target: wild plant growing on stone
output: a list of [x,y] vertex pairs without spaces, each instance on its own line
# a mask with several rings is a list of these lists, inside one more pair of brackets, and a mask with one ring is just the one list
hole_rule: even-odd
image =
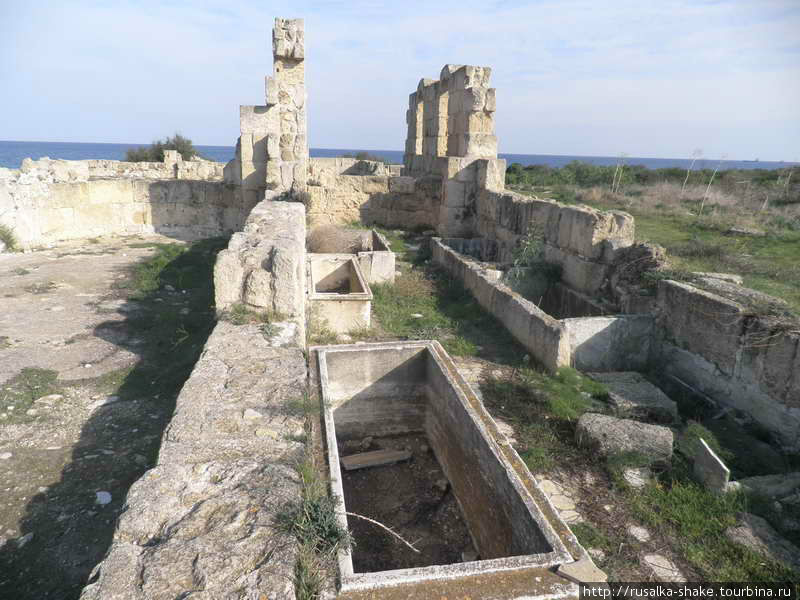
[[691,172],[694,166],[697,159],[702,156],[702,149],[697,149],[693,150],[692,157],[692,162],[687,170],[685,178],[681,189],[680,198],[683,198],[684,192]]

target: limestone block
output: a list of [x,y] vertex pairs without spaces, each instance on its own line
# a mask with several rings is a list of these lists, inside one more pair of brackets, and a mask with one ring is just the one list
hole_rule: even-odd
[[278,103],[278,85],[274,78],[267,76],[265,78],[265,99],[267,105],[274,105]]
[[491,71],[490,67],[480,67],[469,65],[464,65],[455,70],[449,79],[450,86],[450,90],[461,90],[473,87],[488,87]]
[[607,456],[624,452],[636,452],[648,457],[654,462],[669,462],[672,456],[673,446],[673,433],[669,428],[658,425],[653,425],[626,419],[620,419],[610,416],[592,413],[586,413],[579,418],[576,428],[576,437],[578,444],[593,449],[602,456]]
[[389,177],[385,176],[367,176],[363,177],[362,186],[363,193],[373,194],[382,193],[389,193]]
[[609,270],[607,265],[586,260],[580,257],[549,245],[545,243],[544,248],[545,261],[561,265],[562,269],[562,282],[576,290],[590,295],[598,292],[606,283]]
[[763,518],[749,513],[739,513],[737,516],[738,522],[736,526],[729,527],[725,532],[727,538],[752,550],[791,569],[800,569],[800,549],[790,542],[779,535],[777,531]]
[[492,113],[496,111],[496,92],[495,88],[490,88],[486,90],[485,105],[484,110],[488,112]]
[[450,179],[444,182],[443,187],[443,203],[445,207],[454,208],[464,207],[467,203],[467,184]]
[[467,114],[466,131],[470,133],[479,133],[494,134],[494,119],[490,113],[482,112],[474,112]]
[[482,133],[470,133],[459,137],[459,156],[476,156],[484,158],[497,158],[497,138],[493,135]]
[[464,65],[452,64],[446,64],[442,69],[440,73],[440,81],[445,82],[449,82],[453,74],[460,69],[464,67]]
[[616,211],[610,212],[600,211],[586,207],[572,207],[560,206],[560,217],[557,224],[558,228],[556,233],[552,228],[546,233],[548,241],[561,248],[591,259],[602,259],[606,250],[608,242],[612,242],[617,248],[631,246],[634,240],[634,234],[633,217],[627,213]]
[[270,112],[276,109],[268,106],[248,105],[242,105],[240,108],[240,129],[241,133],[265,133],[269,131],[269,126]]
[[303,19],[276,19],[273,31],[273,54],[275,58],[288,58],[300,60],[304,58],[304,26]]
[[742,305],[684,283],[666,280],[659,282],[657,296],[658,305],[661,311],[663,329],[666,339],[674,342],[685,349],[698,354],[715,365],[726,375],[733,375],[741,345],[741,338],[744,328],[744,317]]
[[388,179],[389,187],[389,191],[393,193],[404,194],[413,194],[415,189],[415,180],[413,177],[403,176],[391,177]]
[[[650,420],[666,424],[678,422],[677,404],[639,373],[628,371],[615,371],[617,372],[589,373],[593,379],[606,385],[609,391],[609,403],[613,406],[616,416],[642,420]],[[630,323],[642,322],[650,324],[649,332],[652,336],[652,319],[648,316],[631,318],[625,316],[621,317],[602,317],[575,319],[564,319],[569,330],[571,323],[611,319],[615,322]],[[631,354],[636,351],[636,346],[632,344],[629,348]],[[635,362],[637,357],[635,355],[632,360],[627,361],[628,365]],[[626,335],[622,341],[626,342],[631,335]],[[647,352],[645,349],[645,366]],[[618,364],[624,364],[622,359]]]
[[694,457],[693,471],[695,476],[707,489],[720,494],[725,493],[728,486],[730,475],[730,470],[701,437]]
[[505,187],[506,159],[482,159],[476,162],[476,179],[479,189],[484,189],[494,191],[502,191]]

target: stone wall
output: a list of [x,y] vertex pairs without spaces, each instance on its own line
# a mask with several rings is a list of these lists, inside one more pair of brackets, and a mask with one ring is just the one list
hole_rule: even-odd
[[774,433],[787,448],[800,449],[800,334],[770,324],[769,318],[756,317],[741,303],[682,282],[660,281],[658,288],[658,306],[659,360],[663,374],[675,377],[725,406],[731,406],[744,412],[769,431]]
[[537,361],[551,372],[562,366],[569,366],[571,357],[568,334],[561,323],[545,313],[536,306],[503,284],[490,272],[448,247],[447,241],[434,238],[431,243],[433,261],[459,280],[485,310],[498,318],[508,330],[530,353]]
[[253,208],[242,231],[233,234],[227,249],[219,253],[214,270],[215,300],[217,310],[221,313],[235,304],[242,304],[252,309],[282,315],[296,324],[302,340],[305,336],[306,271],[306,224],[304,206],[300,203],[265,200]]
[[310,227],[327,224],[346,224],[358,221],[368,224],[376,224],[388,227],[401,227],[410,229],[435,227],[436,220],[438,183],[401,176],[374,175],[325,175],[325,185],[307,185],[306,204]]
[[501,279],[502,272],[486,268],[469,257],[491,253],[492,244],[480,239],[435,239],[431,241],[433,261],[462,283],[484,309],[495,316],[538,362],[552,372],[563,366],[572,366],[581,370],[594,371],[643,370],[649,367],[654,345],[654,318],[648,315],[591,316],[556,319],[503,283]]
[[107,556],[95,567],[80,600],[151,600],[157,598],[261,599],[289,600],[295,598],[293,579],[297,549],[296,541],[275,524],[275,517],[287,501],[299,501],[302,489],[295,468],[304,455],[304,443],[291,440],[303,431],[302,421],[288,409],[291,401],[301,398],[307,389],[307,367],[294,324],[279,324],[280,333],[268,339],[256,325],[235,326],[221,320],[210,335],[202,355],[178,397],[174,416],[164,435],[156,467],[146,472],[130,489]]
[[235,189],[221,182],[221,165],[204,161],[179,161],[159,163],[131,163],[101,160],[78,161],[48,160],[32,161],[26,158],[20,170],[0,169],[0,222],[11,227],[23,249],[51,244],[63,240],[86,238],[107,235],[157,233],[189,239],[195,239],[226,234],[241,228],[252,206],[245,203]]
[[607,283],[618,250],[634,244],[634,218],[627,213],[616,211],[600,211],[589,207],[564,205],[550,200],[539,200],[508,192],[501,193],[488,191],[480,196],[477,203],[476,233],[482,237],[497,241],[497,254],[494,260],[511,263],[518,241],[530,231],[544,242],[545,260],[561,265],[563,269],[562,281],[576,291],[592,295],[601,291]]

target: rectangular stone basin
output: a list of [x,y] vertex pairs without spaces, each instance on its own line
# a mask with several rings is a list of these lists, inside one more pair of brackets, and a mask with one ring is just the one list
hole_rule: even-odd
[[322,254],[309,254],[308,262],[310,311],[314,317],[325,320],[330,328],[337,333],[345,333],[357,328],[370,326],[372,293],[354,256]]
[[[355,572],[351,548],[338,552],[341,592],[421,585],[444,581],[473,581],[474,577],[494,573],[515,571],[526,582],[529,570],[531,586],[523,595],[517,591],[504,596],[499,589],[496,598],[523,598],[543,595],[553,597],[571,595],[564,580],[548,591],[540,583],[552,581],[552,567],[573,561],[572,554],[580,553],[580,547],[555,512],[525,466],[439,343],[435,341],[417,341],[314,347],[317,355],[331,487],[340,524],[347,528],[348,520],[339,456],[339,447],[363,438],[417,434],[425,436],[456,499],[479,560],[370,572]],[[375,535],[385,535],[377,529]]]

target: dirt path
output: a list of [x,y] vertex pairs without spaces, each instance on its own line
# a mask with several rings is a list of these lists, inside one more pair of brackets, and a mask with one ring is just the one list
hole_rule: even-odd
[[[116,238],[65,244],[54,249],[22,254],[0,255],[0,598],[77,598],[92,568],[104,556],[128,488],[155,461],[162,432],[174,409],[174,396],[202,347],[203,333],[213,321],[208,286],[185,290],[166,285],[133,298],[135,290],[130,287],[135,265],[163,251],[158,243],[185,244],[156,236],[145,238]],[[209,280],[214,253],[206,249],[197,257]],[[170,351],[182,359],[179,373],[160,359]],[[174,347],[164,335],[176,338]]]

